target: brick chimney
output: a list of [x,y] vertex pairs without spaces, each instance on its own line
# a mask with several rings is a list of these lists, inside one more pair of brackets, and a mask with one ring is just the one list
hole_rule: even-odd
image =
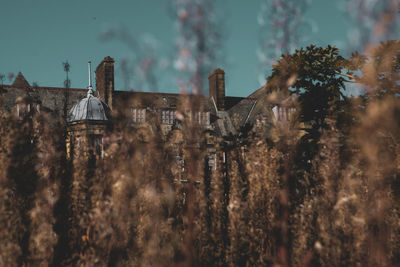
[[223,111],[225,108],[225,73],[222,69],[216,68],[209,76],[209,95],[211,99],[211,96],[214,100],[218,110]]
[[96,89],[99,93],[99,97],[112,109],[112,101],[114,89],[114,59],[108,56],[103,59],[103,60],[97,67],[95,71],[96,77]]

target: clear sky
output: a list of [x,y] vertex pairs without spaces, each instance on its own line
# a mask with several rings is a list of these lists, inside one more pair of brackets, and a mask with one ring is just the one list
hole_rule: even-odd
[[[174,21],[167,10],[167,0],[66,0],[0,0],[0,73],[7,75],[11,72],[17,74],[20,70],[30,83],[37,82],[39,86],[50,86],[61,87],[65,78],[62,63],[67,59],[71,66],[70,78],[72,88],[87,88],[87,61],[91,60],[95,68],[105,56],[112,56],[116,61],[116,90],[125,90],[118,64],[122,58],[129,56],[131,50],[119,40],[103,42],[99,39],[100,34],[111,28],[125,27],[133,36],[139,39],[150,35],[156,38],[160,56],[172,57],[177,34]],[[256,52],[259,40],[259,27],[257,23],[257,15],[260,9],[261,0],[225,0],[224,5],[217,6],[225,15],[225,38],[223,42],[225,60],[216,66],[224,69],[226,73],[226,87],[227,95],[238,96],[246,96],[261,86],[257,79],[258,62]],[[308,40],[303,46],[312,43],[318,45],[335,44],[340,48],[346,44],[346,36],[349,25],[336,0],[314,0],[305,17],[315,22],[319,30],[314,33],[307,32]],[[160,92],[179,93],[175,77],[167,77],[162,73],[158,73],[161,83]],[[10,83],[6,77],[5,84]]]

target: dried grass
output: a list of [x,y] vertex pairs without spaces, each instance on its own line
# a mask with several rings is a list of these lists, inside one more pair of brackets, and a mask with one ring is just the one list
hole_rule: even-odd
[[[400,258],[399,227],[399,209],[400,127],[399,123],[400,103],[394,96],[375,98],[371,97],[362,109],[356,100],[348,109],[354,122],[349,129],[340,128],[335,120],[329,122],[330,128],[323,131],[318,142],[319,151],[311,161],[312,168],[308,171],[296,169],[295,155],[296,144],[301,134],[294,123],[286,133],[282,125],[269,132],[276,135],[266,138],[264,133],[250,133],[246,139],[240,137],[216,142],[218,162],[218,169],[212,173],[207,166],[206,136],[188,120],[184,120],[182,127],[165,137],[156,121],[139,131],[128,129],[122,120],[107,137],[108,141],[103,160],[76,156],[71,163],[65,157],[65,134],[62,125],[48,114],[28,114],[22,121],[7,114],[1,115],[0,143],[0,266],[255,266],[392,266],[398,264]],[[176,154],[181,154],[184,161],[183,167],[176,159]]]

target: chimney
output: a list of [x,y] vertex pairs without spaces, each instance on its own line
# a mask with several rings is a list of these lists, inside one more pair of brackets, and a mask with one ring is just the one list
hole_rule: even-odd
[[103,59],[103,60],[97,67],[95,71],[96,79],[96,89],[99,93],[99,97],[112,109],[112,101],[114,89],[114,59],[108,56]]
[[211,99],[211,96],[214,100],[218,110],[223,111],[225,108],[225,73],[222,69],[216,68],[209,76],[209,95]]

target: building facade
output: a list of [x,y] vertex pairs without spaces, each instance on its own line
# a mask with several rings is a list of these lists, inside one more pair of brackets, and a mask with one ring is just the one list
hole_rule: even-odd
[[[268,129],[277,120],[282,121],[289,120],[292,108],[286,104],[288,99],[273,100],[266,92],[265,85],[247,97],[236,97],[226,96],[225,79],[225,72],[220,69],[214,70],[209,76],[209,96],[127,91],[114,89],[114,60],[107,55],[95,70],[95,77],[96,91],[92,90],[91,81],[88,89],[44,87],[31,86],[20,72],[12,85],[3,85],[1,92],[3,109],[9,112],[15,112],[20,117],[26,109],[45,110],[57,116],[64,117],[68,122],[68,150],[78,150],[90,151],[100,158],[103,150],[102,134],[112,127],[113,121],[123,118],[127,121],[126,127],[138,130],[146,124],[157,123],[161,128],[162,133],[166,136],[186,119],[191,121],[198,126],[198,131],[206,131],[214,138],[221,138],[238,135],[243,127],[253,128],[262,127]],[[215,152],[210,144],[210,156]],[[83,144],[91,144],[84,149]]]

